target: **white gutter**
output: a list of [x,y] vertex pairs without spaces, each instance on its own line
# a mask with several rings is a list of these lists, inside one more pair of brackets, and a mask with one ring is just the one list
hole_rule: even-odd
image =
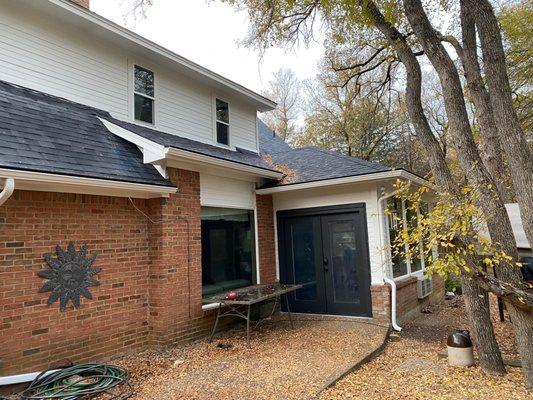
[[147,184],[134,183],[111,180],[46,173],[29,171],[0,168],[0,178],[12,178],[17,180],[17,188],[25,190],[33,190],[74,193],[81,193],[111,195],[122,197],[130,197],[135,193],[142,198],[165,197],[177,192],[177,188],[173,187]]
[[349,184],[388,179],[407,179],[423,186],[432,187],[431,183],[416,175],[404,170],[393,170],[391,171],[386,171],[346,177],[323,180],[310,182],[290,184],[255,190],[257,194],[269,194],[290,191],[322,187]]
[[15,180],[12,178],[7,178],[5,181],[3,189],[0,193],[0,206],[4,204],[10,197],[13,193],[15,188]]
[[397,194],[399,191],[397,190],[389,194],[383,195],[378,199],[378,213],[379,221],[378,225],[379,229],[379,236],[381,252],[382,265],[385,266],[383,281],[391,286],[391,324],[394,330],[401,331],[402,329],[397,323],[397,303],[396,299],[397,295],[397,289],[395,281],[388,276],[390,273],[389,264],[389,257],[385,255],[385,244],[384,235],[385,231],[384,228],[385,220],[383,212],[383,202],[389,198]]
[[167,160],[177,159],[175,161],[185,161],[205,165],[211,165],[235,170],[235,171],[247,173],[266,178],[275,179],[281,179],[284,175],[283,173],[272,170],[256,167],[246,165],[235,162],[217,158],[171,147],[167,147],[165,151]]

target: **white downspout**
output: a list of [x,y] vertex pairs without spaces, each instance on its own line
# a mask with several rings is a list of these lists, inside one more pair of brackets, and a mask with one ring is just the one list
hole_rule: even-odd
[[13,193],[15,188],[15,180],[12,178],[7,178],[5,181],[3,189],[0,193],[0,206],[4,204],[10,197]]
[[[378,200],[378,210],[379,222],[378,224],[379,230],[382,264],[388,266],[385,268],[383,281],[391,286],[391,324],[394,330],[399,331],[403,329],[397,324],[396,317],[396,303],[397,289],[396,284],[392,278],[388,276],[389,272],[389,268],[388,267],[389,263],[388,257],[384,257],[384,249],[386,244],[384,242],[384,233],[383,228],[384,222],[383,209],[383,201],[393,196],[399,191],[395,191],[391,193],[386,195],[382,195]],[[384,190],[382,187],[382,193]]]
[[389,278],[390,277],[384,277],[385,284],[386,283],[387,283],[391,285],[391,324],[394,330],[395,330],[399,332],[403,329],[397,324],[396,319],[396,301],[397,289],[396,284],[394,280]]

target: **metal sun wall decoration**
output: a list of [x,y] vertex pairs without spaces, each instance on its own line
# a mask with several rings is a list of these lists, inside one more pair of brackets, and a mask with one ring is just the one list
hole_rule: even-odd
[[101,285],[98,280],[92,278],[102,270],[92,266],[96,258],[96,252],[87,257],[87,245],[81,246],[79,251],[77,251],[73,242],[70,241],[65,252],[58,244],[56,247],[56,259],[49,252],[43,256],[50,268],[46,270],[39,271],[38,275],[43,278],[49,280],[39,289],[39,293],[51,292],[46,304],[50,305],[59,299],[60,311],[66,311],[67,306],[69,299],[76,310],[80,305],[80,295],[88,299],[93,299],[88,287]]

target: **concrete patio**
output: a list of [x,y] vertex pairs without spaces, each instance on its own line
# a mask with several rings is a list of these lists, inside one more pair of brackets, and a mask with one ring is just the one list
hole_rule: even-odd
[[[134,399],[308,399],[314,397],[330,384],[335,381],[383,344],[387,334],[388,328],[356,320],[295,318],[295,330],[291,330],[287,320],[282,317],[278,320],[263,322],[252,331],[251,346],[246,346],[246,338],[242,326],[217,335],[211,345],[205,340],[156,351],[152,350],[130,355],[112,361],[128,368],[132,373],[132,381],[135,391]],[[230,344],[228,349],[220,348],[218,344]]]

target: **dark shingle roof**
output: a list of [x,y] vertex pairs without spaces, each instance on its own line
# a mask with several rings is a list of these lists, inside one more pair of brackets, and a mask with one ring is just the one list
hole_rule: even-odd
[[[378,163],[343,155],[337,152],[320,149],[316,147],[292,148],[286,143],[278,137],[274,136],[273,131],[266,127],[259,131],[261,148],[261,154],[267,154],[272,158],[273,162],[285,170],[287,169],[291,171],[286,178],[279,183],[274,185],[283,185],[316,181],[381,172],[390,171],[389,167]],[[270,183],[265,186],[274,186]]]
[[173,186],[170,182],[162,177],[152,165],[143,163],[142,154],[136,146],[110,133],[96,116],[108,117],[105,112],[32,90],[0,81],[0,167],[6,168],[68,175],[167,186]]
[[273,132],[262,120],[258,119],[257,121],[258,123],[259,141],[261,154],[267,154],[276,153],[284,151],[291,150],[291,147],[282,139]]
[[162,177],[152,165],[143,163],[142,153],[135,145],[109,132],[98,117],[111,122],[159,144],[242,164],[278,172],[257,153],[241,149],[234,151],[158,131],[115,119],[109,113],[37,91],[0,81],[0,167],[6,168],[139,183],[172,186],[170,182]]
[[164,146],[171,147],[225,160],[272,171],[278,172],[274,167],[263,160],[261,156],[254,152],[237,148],[235,151],[220,147],[203,143],[182,137],[165,133],[146,127],[135,124],[122,121],[112,118],[105,118],[110,122],[152,141]]
[[[162,145],[271,171],[292,171],[280,184],[272,180],[268,185],[300,183],[386,171],[390,169],[380,164],[345,156],[338,153],[311,147],[293,149],[270,130],[262,121],[258,121],[260,145],[260,154],[241,149],[234,151],[161,132],[145,127],[115,119],[107,112],[5,82],[0,81],[0,168],[6,168],[139,183],[172,186],[170,182],[162,177],[152,165],[144,164],[140,150],[133,144],[110,133],[98,118],[102,118],[132,132]],[[269,155],[275,165],[264,160],[264,155]]]

